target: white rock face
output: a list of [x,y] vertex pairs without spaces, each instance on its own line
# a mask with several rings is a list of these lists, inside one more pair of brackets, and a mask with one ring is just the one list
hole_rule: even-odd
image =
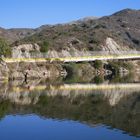
[[22,58],[26,57],[30,58],[30,53],[34,51],[39,52],[40,48],[41,47],[37,44],[24,44],[22,45],[21,45],[13,47],[12,52],[12,57],[15,58]]
[[106,41],[105,45],[103,47],[102,45],[103,51],[109,51],[118,53],[120,51],[127,51],[131,49],[127,46],[122,46],[120,45],[115,41],[111,38],[107,38]]

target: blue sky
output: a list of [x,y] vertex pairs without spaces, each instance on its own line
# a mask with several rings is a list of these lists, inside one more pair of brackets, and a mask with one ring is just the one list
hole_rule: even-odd
[[44,24],[50,24],[63,23],[71,21],[82,18],[88,16],[94,16],[101,17],[99,16],[109,15],[115,12],[126,8],[139,9],[140,9],[140,0],[0,0],[0,27],[8,28],[15,27],[13,28],[20,27],[37,27]]

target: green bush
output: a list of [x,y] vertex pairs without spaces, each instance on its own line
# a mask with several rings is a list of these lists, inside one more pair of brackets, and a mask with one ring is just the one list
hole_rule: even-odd
[[9,56],[11,56],[11,51],[12,53],[11,48],[8,44],[4,39],[0,38],[0,58],[2,55],[6,57]]
[[47,41],[44,41],[41,45],[40,51],[43,52],[48,52],[49,44]]
[[94,78],[94,82],[97,84],[103,83],[104,82],[104,78],[101,76],[95,76]]

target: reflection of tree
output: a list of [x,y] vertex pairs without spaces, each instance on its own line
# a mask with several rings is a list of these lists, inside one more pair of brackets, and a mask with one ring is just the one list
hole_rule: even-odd
[[120,100],[118,104],[112,107],[109,103],[107,98],[102,94],[95,94],[79,95],[75,96],[75,94],[71,94],[68,96],[66,96],[58,94],[54,96],[49,96],[45,94],[41,94],[37,103],[35,105],[34,102],[29,105],[19,105],[11,103],[8,101],[1,101],[0,104],[0,117],[2,117],[7,114],[17,113],[24,114],[34,113],[47,118],[67,119],[72,120],[83,122],[85,122],[90,125],[95,124],[103,124],[111,126],[113,128],[117,128],[133,134],[134,135],[139,135],[140,133],[140,125],[139,127],[140,121],[140,95],[139,93],[135,93],[124,97]]
[[[37,105],[34,106],[34,110],[40,114],[45,114],[43,115],[49,116],[55,118],[63,119],[65,118],[74,120],[85,121],[90,122],[91,120],[98,123],[100,120],[100,118],[103,118],[108,116],[109,114],[110,106],[107,100],[104,100],[102,95],[97,95],[91,94],[93,95],[83,96],[78,96],[74,98],[73,97],[69,98],[65,96],[58,95],[54,97],[47,97],[47,101],[45,103],[44,99],[45,99],[44,97],[40,97],[40,99]],[[47,106],[44,106],[44,104],[47,104]],[[98,117],[97,115],[98,113]]]
[[10,103],[7,99],[6,101],[0,101],[0,118],[3,118],[8,112],[10,108]]

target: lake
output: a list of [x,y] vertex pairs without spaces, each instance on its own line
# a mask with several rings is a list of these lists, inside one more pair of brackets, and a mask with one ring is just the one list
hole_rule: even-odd
[[56,82],[56,83],[37,81],[31,81],[27,83],[22,82],[18,81],[13,82],[9,83],[0,82],[0,140],[32,140],[30,139],[38,140],[95,140],[106,140],[110,139],[115,140],[140,140],[140,83],[102,83],[98,84],[92,83]]

